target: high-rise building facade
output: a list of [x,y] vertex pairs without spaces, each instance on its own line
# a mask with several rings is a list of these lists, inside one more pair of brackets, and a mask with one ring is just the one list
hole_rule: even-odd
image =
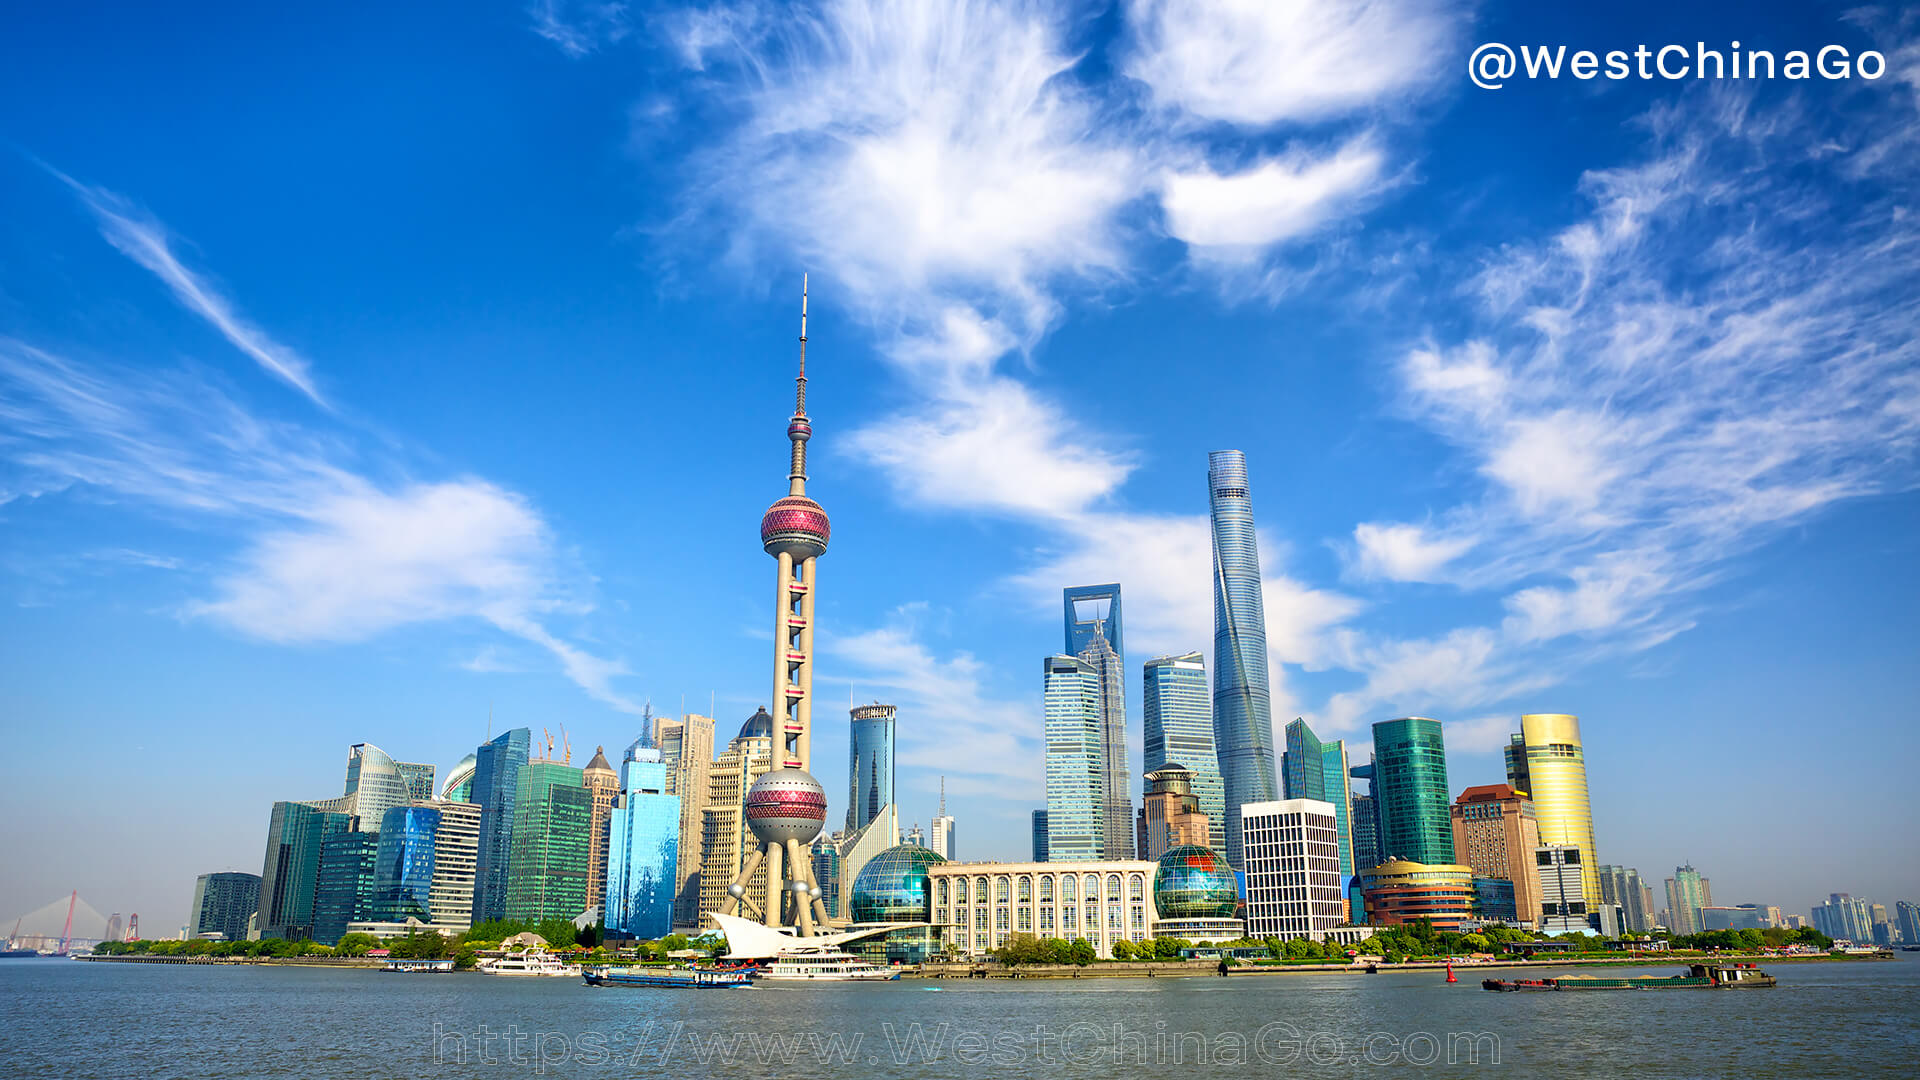
[[1356,872],[1381,863],[1386,859],[1379,847],[1376,807],[1372,796],[1355,793],[1350,796],[1351,813],[1350,824],[1350,839]]
[[1577,716],[1563,714],[1528,714],[1521,717],[1521,733],[1514,734],[1505,752],[1509,785],[1532,799],[1543,843],[1573,845],[1582,851],[1583,890],[1589,909],[1602,902],[1583,746]]
[[957,861],[957,824],[955,818],[947,812],[944,794],[944,775],[940,779],[940,794],[939,803],[931,824],[929,843],[929,849],[949,861]]
[[1651,931],[1655,923],[1651,894],[1636,869],[1613,865],[1601,865],[1598,870],[1602,894],[1602,903],[1620,906],[1624,913],[1624,923],[1627,929],[1639,932]]
[[894,803],[896,706],[876,703],[850,709],[849,766],[849,802],[845,827],[849,830],[861,828],[878,815],[882,807]]
[[529,728],[513,728],[477,748],[473,774],[469,785],[470,801],[480,806],[482,813],[476,853],[476,874],[472,918],[474,924],[506,918],[510,868],[513,852],[513,839],[521,777],[529,762],[532,735]]
[[1326,802],[1334,807],[1340,851],[1340,865],[1343,878],[1352,876],[1355,868],[1351,838],[1351,806],[1348,762],[1344,740],[1321,741],[1303,719],[1297,718],[1286,726],[1281,768],[1283,795],[1284,799],[1307,799]]
[[1231,865],[1241,869],[1240,808],[1246,803],[1275,801],[1279,794],[1272,727],[1262,583],[1245,459],[1241,450],[1224,450],[1209,454],[1209,499],[1212,542],[1212,577],[1215,621],[1213,718],[1217,753],[1224,786],[1226,829],[1224,854]]
[[1335,806],[1322,800],[1289,799],[1242,805],[1246,884],[1246,933],[1252,937],[1308,938],[1323,941],[1328,930],[1348,922],[1348,903],[1340,863]]
[[1695,934],[1701,931],[1699,909],[1712,904],[1708,880],[1700,875],[1690,863],[1676,868],[1675,876],[1666,879],[1666,892],[1670,915],[1669,932],[1675,936]]
[[436,837],[440,827],[441,812],[430,802],[391,807],[383,817],[374,858],[370,902],[355,920],[402,923],[413,918],[427,925],[433,923],[432,891],[436,862]]
[[1582,865],[1583,852],[1573,844],[1543,844],[1534,850],[1534,861],[1537,869],[1541,896],[1540,930],[1547,934],[1586,933],[1589,928],[1589,907],[1586,901],[1583,882],[1586,877]]
[[200,875],[197,879],[189,912],[189,935],[196,938],[218,935],[224,940],[237,941],[247,938],[249,922],[259,912],[262,878],[258,875],[241,872],[218,872]]
[[[701,925],[700,913],[724,910],[730,898],[726,888],[743,869],[755,844],[745,816],[745,797],[754,782],[773,768],[774,719],[763,707],[748,718],[709,769],[709,789],[701,820],[702,866],[698,884],[699,901],[695,919],[682,925]],[[747,885],[748,895],[763,896],[765,887],[765,867],[761,868]]]
[[1920,944],[1920,904],[1905,900],[1896,902],[1895,907],[1896,923],[1901,942],[1909,945]]
[[1209,847],[1212,833],[1211,825],[1192,789],[1192,774],[1180,765],[1170,764],[1146,773],[1147,787],[1140,813],[1137,834],[1138,859],[1157,860],[1167,851],[1182,846]]
[[596,746],[596,753],[582,772],[582,781],[590,797],[585,905],[587,910],[604,910],[612,817],[621,792],[621,779],[604,756],[604,747]]
[[296,940],[313,937],[314,908],[324,843],[335,834],[352,831],[354,816],[340,808],[342,799],[319,802],[276,802],[272,809],[263,865],[258,922],[260,937]]
[[1050,850],[1048,840],[1048,817],[1046,809],[1034,809],[1031,816],[1031,860],[1037,863],[1050,861]]
[[704,853],[703,834],[704,811],[710,791],[714,754],[714,719],[696,714],[684,714],[679,720],[660,720],[658,742],[667,770],[668,792],[680,799],[680,820],[676,859],[678,882],[676,887],[675,924],[692,927],[700,923],[700,892]]
[[1103,851],[1110,853],[1131,853],[1134,847],[1131,785],[1127,769],[1129,757],[1126,739],[1123,659],[1104,635],[1102,625],[1096,621],[1078,658],[1088,667],[1097,690],[1096,711],[1101,760],[1100,791]]
[[476,763],[476,754],[471,752],[463,757],[450,772],[440,795],[441,800],[456,802],[471,802],[471,792],[472,778]]
[[1094,860],[1105,858],[1105,758],[1102,738],[1099,679],[1089,664],[1073,656],[1052,656],[1043,661],[1043,680],[1045,751],[1045,783],[1049,856],[1052,862]]
[[375,873],[375,858],[381,835],[376,830],[343,832],[327,837],[323,844],[317,879],[311,939],[331,947],[345,934],[349,923],[365,918],[371,907]]
[[1383,860],[1400,859],[1430,865],[1454,864],[1446,754],[1440,722],[1428,718],[1410,717],[1378,722],[1373,725],[1374,757],[1372,764],[1372,788]]
[[435,796],[436,767],[432,764],[404,762],[396,762],[397,767],[406,786],[410,801],[431,801]]
[[1208,820],[1211,834],[1206,846],[1225,851],[1225,791],[1214,741],[1211,687],[1201,652],[1158,657],[1143,666],[1144,767],[1150,773],[1170,765],[1179,765],[1190,773],[1192,790]]
[[679,798],[667,792],[667,768],[660,750],[639,747],[623,766],[619,804],[611,817],[606,882],[604,926],[612,934],[639,939],[658,939],[672,932],[678,876],[676,866],[680,819]]
[[[408,776],[400,764],[379,748],[369,743],[351,745],[345,772],[345,796],[349,802],[349,812],[357,817],[356,829],[376,833],[387,809],[411,801]],[[428,775],[427,783],[430,791],[432,766],[408,766],[414,770],[425,769]]]
[[506,918],[536,921],[555,917],[573,919],[586,911],[587,867],[592,816],[592,794],[585,786],[581,769],[547,759],[529,762],[521,774],[516,800],[506,902]]
[[1869,902],[1844,893],[1834,893],[1826,901],[1813,907],[1811,911],[1812,923],[1815,929],[1833,939],[1848,941],[1856,945],[1872,944],[1872,924]]
[[439,818],[434,835],[434,867],[429,896],[430,922],[444,933],[457,934],[470,928],[476,877],[477,853],[482,814],[481,808],[474,803],[442,801],[432,804]]
[[1540,925],[1542,893],[1535,852],[1541,844],[1531,802],[1505,784],[1468,787],[1452,804],[1450,812],[1455,862],[1472,867],[1477,878],[1511,881],[1513,904],[1517,919],[1529,925]]

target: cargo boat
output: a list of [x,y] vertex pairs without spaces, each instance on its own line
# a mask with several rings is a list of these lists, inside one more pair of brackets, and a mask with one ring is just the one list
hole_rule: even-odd
[[1649,976],[1617,978],[1583,975],[1564,976],[1551,978],[1506,980],[1488,979],[1483,981],[1483,989],[1498,992],[1672,989],[1755,988],[1774,987],[1778,980],[1749,964],[1717,965],[1696,964],[1690,966],[1685,974],[1665,977]]
[[691,989],[724,988],[743,988],[752,986],[752,975],[746,971],[729,971],[691,967],[609,967],[588,969],[583,972],[583,980],[590,986],[625,986]]

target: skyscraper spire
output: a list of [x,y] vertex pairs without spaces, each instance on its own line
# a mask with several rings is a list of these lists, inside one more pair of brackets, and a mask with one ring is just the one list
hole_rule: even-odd
[[807,335],[806,329],[808,300],[807,275],[803,273],[803,284],[799,363],[799,369],[796,381],[796,405],[787,431],[791,442],[790,477],[790,495],[804,495],[806,475],[806,444],[811,435],[811,426],[806,414],[806,387],[807,379],[805,370]]

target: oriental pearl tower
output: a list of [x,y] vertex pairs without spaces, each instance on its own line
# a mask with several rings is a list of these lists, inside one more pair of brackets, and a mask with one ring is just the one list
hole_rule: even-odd
[[[727,914],[738,914],[742,905],[749,906],[769,926],[794,926],[799,937],[811,937],[828,916],[812,871],[810,845],[825,825],[827,801],[825,791],[808,770],[810,755],[811,681],[817,561],[827,548],[831,528],[825,510],[806,494],[806,447],[813,431],[807,415],[805,370],[807,291],[804,275],[796,404],[786,432],[791,444],[787,494],[773,503],[763,517],[760,532],[764,550],[778,561],[773,662],[774,739],[772,769],[753,782],[744,800],[745,820],[763,847],[752,854],[728,889]],[[766,869],[764,894],[749,897],[748,884],[763,863]]]

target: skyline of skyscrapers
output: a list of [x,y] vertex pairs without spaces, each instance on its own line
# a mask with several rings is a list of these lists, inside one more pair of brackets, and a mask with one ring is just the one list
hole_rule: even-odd
[[1279,795],[1271,716],[1266,628],[1258,548],[1244,454],[1236,449],[1210,452],[1208,481],[1214,610],[1214,708],[1215,743],[1223,780],[1226,822],[1224,855],[1231,865],[1241,869],[1240,807],[1246,803],[1275,801]]
[[1192,791],[1209,820],[1210,838],[1206,846],[1224,852],[1226,800],[1214,738],[1211,690],[1203,654],[1197,651],[1147,660],[1142,669],[1143,696],[1144,772],[1149,773],[1175,764],[1189,772]]

